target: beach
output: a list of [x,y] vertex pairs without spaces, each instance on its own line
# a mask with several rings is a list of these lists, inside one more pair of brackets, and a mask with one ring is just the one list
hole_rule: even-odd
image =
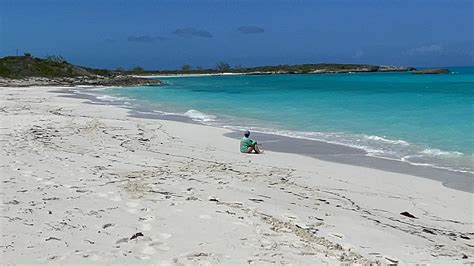
[[186,264],[283,264],[306,265],[351,263],[412,264],[468,264],[474,262],[473,200],[472,193],[433,179],[358,165],[343,164],[294,153],[267,151],[261,155],[239,154],[239,139],[228,137],[232,130],[184,122],[132,116],[130,110],[107,104],[90,104],[90,100],[64,96],[64,87],[1,87],[1,194],[0,220],[1,224],[0,259],[3,263],[85,263],[89,264],[148,263],[167,265]]

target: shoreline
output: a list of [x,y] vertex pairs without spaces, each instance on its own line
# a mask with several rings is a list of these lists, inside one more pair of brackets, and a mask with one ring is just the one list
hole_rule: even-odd
[[68,97],[58,91],[66,87],[48,87],[10,88],[0,87],[2,93],[1,142],[2,147],[0,220],[2,228],[0,256],[4,263],[111,263],[130,264],[145,263],[180,264],[331,264],[460,264],[472,263],[474,256],[472,194],[443,186],[440,182],[415,176],[325,161],[301,155],[266,150],[262,156],[238,153],[238,140],[226,136],[231,130],[190,123],[134,117],[130,110],[113,105],[89,104],[87,99]]
[[[251,136],[263,143],[266,150],[307,156],[325,161],[364,167],[396,173],[407,174],[429,179],[437,181],[450,188],[471,193],[474,193],[474,177],[473,173],[442,168],[434,165],[419,165],[409,162],[370,155],[362,149],[334,143],[311,139],[306,139],[261,132],[254,132]],[[90,100],[92,104],[118,105],[122,108],[129,110],[130,116],[141,118],[164,120],[195,124],[206,126],[213,128],[226,128],[222,127],[209,125],[196,121],[189,117],[178,115],[152,113],[148,107],[136,107],[129,105],[125,105],[120,101],[115,103],[99,99],[92,95],[66,89],[58,92],[68,94],[64,97],[69,97]],[[224,136],[235,139],[240,139],[241,132],[231,129],[232,132],[225,133]]]

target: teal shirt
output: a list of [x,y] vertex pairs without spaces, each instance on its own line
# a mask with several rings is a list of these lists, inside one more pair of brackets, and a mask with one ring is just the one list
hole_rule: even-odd
[[246,153],[249,147],[256,144],[257,142],[250,139],[244,136],[241,141],[240,144],[240,152],[242,153]]

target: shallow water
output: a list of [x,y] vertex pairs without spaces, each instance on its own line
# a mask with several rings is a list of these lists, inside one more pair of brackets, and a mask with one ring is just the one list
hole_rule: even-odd
[[202,123],[238,129],[250,128],[256,131],[310,139],[320,140],[364,149],[369,155],[399,160],[417,164],[426,164],[458,171],[473,171],[474,131],[474,67],[467,68],[451,68],[454,74],[440,75],[415,75],[407,73],[378,73],[299,75],[174,77],[163,78],[169,85],[156,87],[140,87],[103,90],[102,100],[128,99],[134,105],[145,105],[156,112],[172,113],[187,116]]

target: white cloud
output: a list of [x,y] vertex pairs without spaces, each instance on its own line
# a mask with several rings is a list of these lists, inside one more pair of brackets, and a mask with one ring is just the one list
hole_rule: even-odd
[[358,50],[353,54],[352,58],[355,59],[361,58],[365,54],[364,51],[360,50]]
[[430,44],[432,45],[427,45],[414,48],[408,50],[407,53],[410,55],[425,55],[438,54],[444,51],[444,47],[438,44]]

